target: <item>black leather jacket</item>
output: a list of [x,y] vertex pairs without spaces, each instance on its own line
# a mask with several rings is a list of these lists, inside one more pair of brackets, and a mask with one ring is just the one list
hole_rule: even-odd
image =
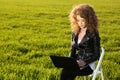
[[91,34],[87,31],[86,30],[86,34],[83,38],[79,44],[77,43],[78,39],[78,35],[74,35],[76,34],[72,33],[72,43],[70,53],[70,57],[72,57],[78,60],[79,59],[80,59],[86,62],[86,65],[99,59],[100,55],[100,40],[99,33],[96,31]]

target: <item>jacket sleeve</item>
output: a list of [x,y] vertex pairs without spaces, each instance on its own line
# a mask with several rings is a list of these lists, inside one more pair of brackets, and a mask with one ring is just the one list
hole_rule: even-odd
[[76,49],[75,44],[76,46],[75,42],[74,37],[75,39],[75,35],[76,34],[72,33],[72,39],[71,46],[70,50],[69,57],[71,57],[75,58],[76,56]]
[[90,56],[86,61],[85,59],[86,64],[88,64],[95,61],[99,59],[100,55],[100,39],[99,34],[100,33],[96,32],[93,38],[93,51],[94,49],[93,53],[94,52],[92,56]]

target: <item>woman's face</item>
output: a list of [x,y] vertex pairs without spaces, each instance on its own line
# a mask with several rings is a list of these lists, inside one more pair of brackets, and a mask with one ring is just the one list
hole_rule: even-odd
[[77,22],[79,26],[81,29],[86,27],[86,22],[84,18],[80,17],[80,15],[77,15]]

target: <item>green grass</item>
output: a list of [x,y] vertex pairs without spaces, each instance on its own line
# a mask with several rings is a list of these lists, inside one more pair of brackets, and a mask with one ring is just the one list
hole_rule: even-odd
[[[55,68],[51,61],[49,57],[50,54],[57,55],[68,56],[70,48],[71,38],[71,32],[70,23],[68,17],[69,13],[74,5],[82,3],[87,3],[93,6],[99,19],[100,23],[99,31],[100,33],[101,40],[101,44],[105,49],[105,56],[103,61],[103,65],[105,80],[120,80],[120,47],[120,26],[119,28],[120,22],[119,23],[120,15],[120,5],[119,7],[120,1],[118,0],[65,0],[14,0],[0,0],[0,80],[58,80],[61,69],[59,69]],[[78,80],[78,77],[75,79]]]

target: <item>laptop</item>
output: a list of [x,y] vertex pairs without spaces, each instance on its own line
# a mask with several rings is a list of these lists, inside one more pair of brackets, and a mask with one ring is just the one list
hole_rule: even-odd
[[52,61],[55,66],[55,67],[60,68],[74,69],[79,69],[79,67],[76,60],[73,58],[69,57],[57,56],[51,55],[50,57]]

